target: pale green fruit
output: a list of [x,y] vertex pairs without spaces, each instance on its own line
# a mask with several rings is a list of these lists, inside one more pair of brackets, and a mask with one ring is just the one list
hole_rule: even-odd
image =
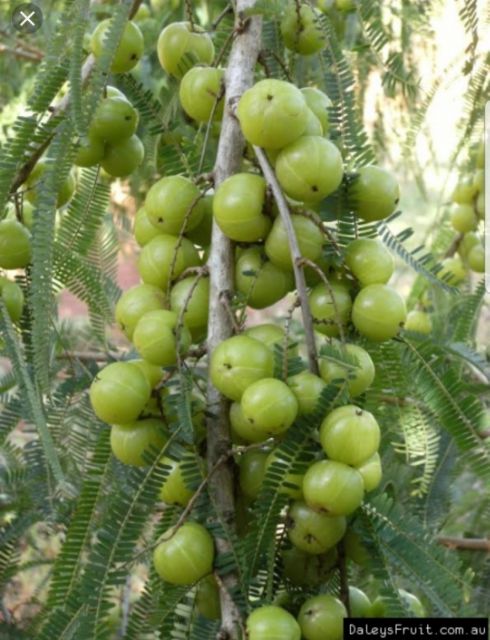
[[300,89],[306,101],[308,106],[318,119],[322,127],[322,131],[323,135],[327,134],[330,127],[328,110],[331,108],[333,103],[327,95],[319,89],[312,87],[307,87]]
[[356,467],[363,477],[364,487],[365,491],[368,492],[372,491],[378,487],[382,479],[382,467],[381,460],[379,453],[375,452],[374,454],[360,465]]
[[322,392],[326,387],[325,382],[318,376],[306,370],[288,379],[288,384],[296,397],[299,407],[298,411],[300,415],[304,415],[310,413],[315,410]]
[[407,315],[404,327],[406,330],[415,332],[426,335],[430,334],[432,331],[432,321],[430,315],[426,312],[419,310],[411,310]]
[[473,247],[469,252],[467,258],[467,263],[469,268],[473,271],[477,273],[484,273],[485,269],[485,251],[483,246],[480,244]]
[[328,383],[337,380],[347,379],[349,392],[352,397],[357,397],[366,391],[371,385],[374,380],[375,374],[375,369],[374,364],[368,352],[358,345],[352,344],[335,342],[341,355],[346,359],[341,360],[330,358],[326,356],[320,356],[320,373],[323,380]]

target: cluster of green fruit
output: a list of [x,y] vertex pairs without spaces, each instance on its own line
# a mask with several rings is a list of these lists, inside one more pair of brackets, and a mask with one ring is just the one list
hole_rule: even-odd
[[96,110],[88,131],[88,135],[80,143],[75,160],[75,164],[81,167],[91,167],[100,164],[102,168],[110,177],[125,177],[132,173],[142,163],[144,156],[144,148],[140,138],[136,135],[139,119],[138,113],[124,94],[117,88],[108,85],[105,91],[105,95]]

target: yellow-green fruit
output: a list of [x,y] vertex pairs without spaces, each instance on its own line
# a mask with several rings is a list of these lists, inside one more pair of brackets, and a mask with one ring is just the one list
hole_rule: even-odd
[[419,310],[411,310],[407,315],[404,327],[406,330],[415,332],[427,335],[432,332],[432,321],[430,315],[426,312]]
[[136,326],[141,317],[148,312],[160,309],[164,309],[166,304],[166,298],[163,292],[158,288],[154,286],[146,284],[138,284],[123,292],[116,305],[115,312],[115,318],[127,337],[131,340]]
[[279,468],[282,478],[281,485],[277,490],[279,493],[284,494],[295,500],[300,500],[303,498],[302,489],[302,484],[304,473],[296,473],[290,471],[284,474],[284,469],[288,466],[288,461],[283,457],[281,456],[281,452],[277,450],[273,450],[267,457],[265,471],[267,472],[272,467],[276,467],[276,474]]
[[326,45],[326,36],[323,31],[317,15],[314,9],[307,4],[302,4],[298,7],[294,2],[289,5],[281,22],[280,28],[284,43],[287,48],[303,55],[312,55],[322,50]]
[[[123,73],[132,69],[138,62],[142,56],[144,51],[144,39],[140,29],[133,21],[127,22],[112,62],[111,69],[112,73]],[[100,58],[104,52],[105,46],[105,38],[112,21],[108,19],[99,23],[92,35],[91,42],[91,50],[96,58]]]
[[451,196],[451,200],[455,203],[462,204],[471,204],[473,199],[477,192],[475,186],[471,177],[467,177],[459,182],[456,186]]
[[473,271],[477,273],[483,273],[485,270],[485,251],[483,246],[480,244],[473,247],[469,252],[467,256],[467,263],[469,268]]
[[105,152],[105,145],[104,141],[94,136],[88,136],[81,140],[77,152],[77,154],[74,161],[75,165],[82,167],[90,167],[100,163],[104,156]]
[[0,223],[0,268],[7,269],[15,269],[27,267],[31,260],[31,237],[29,231],[18,220],[2,220]]
[[309,296],[309,301],[312,313],[316,331],[325,335],[333,337],[338,336],[350,320],[352,306],[352,302],[349,291],[346,287],[340,284],[333,283],[328,287],[322,282],[315,287],[311,292]]
[[20,286],[15,282],[11,281],[4,277],[0,276],[0,297],[5,305],[12,322],[18,322],[21,318],[24,306],[24,295]]
[[220,594],[219,587],[214,576],[211,575],[204,578],[200,581],[197,587],[195,604],[200,614],[206,618],[216,620],[221,619],[221,613]]
[[116,458],[125,464],[142,467],[149,463],[145,460],[146,455],[151,455],[152,450],[160,451],[166,443],[168,438],[165,429],[165,424],[159,419],[153,418],[149,418],[127,424],[111,426],[111,449]]
[[441,268],[437,275],[439,279],[443,280],[451,285],[456,286],[466,279],[467,273],[463,263],[460,258],[455,256],[446,258],[441,262]]
[[162,178],[152,185],[147,194],[145,201],[145,207],[149,221],[163,233],[177,235],[181,233],[184,229],[191,230],[197,227],[203,218],[204,210],[201,198],[201,193],[197,186],[189,179],[180,175],[175,175]]
[[481,240],[479,234],[475,232],[471,231],[464,235],[459,244],[458,248],[458,252],[461,258],[466,259],[469,252],[473,247],[480,244]]
[[177,78],[182,78],[186,72],[196,64],[211,64],[214,57],[214,45],[208,34],[201,28],[188,22],[174,22],[165,27],[159,37],[157,45],[157,53],[162,68],[169,74]]
[[368,222],[376,221],[386,218],[394,212],[399,201],[400,195],[398,183],[392,174],[378,166],[368,165],[359,169],[358,174],[348,189],[349,202],[356,214],[364,220]]
[[313,87],[306,87],[301,89],[303,95],[309,108],[319,120],[322,127],[323,135],[326,135],[330,127],[329,120],[329,109],[333,104],[329,97],[325,93],[318,89]]
[[475,202],[475,211],[477,215],[480,219],[483,219],[485,215],[485,195],[483,191],[478,194],[478,195]]
[[135,218],[133,232],[136,241],[139,246],[143,247],[155,237],[163,233],[149,221],[145,207],[141,207],[137,212]]
[[466,233],[476,229],[478,222],[472,204],[460,204],[454,203],[451,208],[450,215],[450,220],[452,225],[455,230],[461,233]]
[[145,375],[152,389],[156,387],[158,383],[162,380],[163,373],[163,369],[161,367],[152,364],[142,359],[137,359],[129,361],[131,365],[138,367]]
[[177,278],[186,268],[199,265],[200,261],[197,251],[189,240],[185,238],[180,242],[176,236],[162,234],[152,239],[142,250],[138,262],[138,270],[143,281],[147,284],[151,284],[165,290],[170,280]]
[[178,504],[185,507],[187,505],[194,494],[194,491],[188,488],[183,475],[181,463],[165,456],[161,462],[170,468],[168,475],[160,490],[159,498],[168,504]]
[[101,163],[102,167],[110,176],[117,177],[127,177],[140,166],[144,158],[144,146],[140,139],[137,135],[133,135],[117,144],[107,145],[104,157]]
[[325,382],[318,376],[308,371],[304,371],[288,379],[288,385],[293,392],[298,402],[298,411],[299,415],[305,415],[315,410],[322,392],[326,386]]
[[182,79],[179,89],[179,96],[181,105],[187,115],[198,122],[208,122],[214,113],[214,120],[220,120],[222,116],[224,103],[222,89],[222,83],[224,75],[223,69],[212,67],[204,67],[196,66],[189,70]]
[[357,397],[366,391],[371,385],[374,380],[375,374],[375,369],[374,364],[368,352],[360,346],[353,344],[348,344],[336,343],[339,353],[339,357],[321,356],[320,363],[320,375],[325,382],[329,383],[335,380],[347,380],[349,393],[353,397]]
[[358,471],[360,472],[364,483],[364,490],[368,492],[372,491],[378,487],[382,479],[382,468],[381,459],[379,453],[377,451],[365,461],[361,465],[357,466]]

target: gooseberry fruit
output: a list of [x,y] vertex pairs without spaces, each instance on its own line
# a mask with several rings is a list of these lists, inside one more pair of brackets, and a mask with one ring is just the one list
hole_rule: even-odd
[[467,259],[467,263],[469,268],[473,271],[477,273],[484,273],[485,269],[485,254],[484,247],[480,244],[475,246],[468,252]]
[[308,4],[302,4],[298,7],[295,3],[291,3],[287,8],[281,23],[280,28],[284,43],[287,48],[303,55],[310,55],[320,52],[326,45],[326,38],[319,23],[317,14]]
[[213,114],[216,120],[220,120],[222,116],[224,104],[222,90],[222,83],[224,75],[224,70],[217,68],[196,66],[189,70],[182,79],[179,89],[179,96],[181,105],[187,115],[198,122],[208,122]]
[[257,608],[249,615],[246,622],[247,636],[249,640],[300,640],[301,636],[301,632],[300,627],[293,616],[286,610],[277,606],[270,605]]
[[26,227],[16,220],[7,220],[0,221],[0,268],[7,269],[15,269],[27,267],[31,260],[31,237],[29,232]]
[[[324,237],[322,232],[314,222],[305,216],[292,214],[290,217],[296,236],[299,249],[302,257],[315,262],[320,256],[322,252]],[[287,232],[283,221],[281,217],[277,217],[274,222],[266,240],[265,247],[265,251],[271,262],[281,269],[292,271],[293,265]]]
[[184,309],[183,318],[184,323],[190,332],[195,343],[202,340],[205,336],[207,326],[209,309],[209,278],[201,278],[196,282],[197,276],[191,276],[176,283],[172,288],[170,296],[171,308],[179,317]]
[[92,135],[90,135],[81,140],[77,152],[74,162],[75,165],[82,167],[91,167],[100,163],[105,155],[105,144],[103,140],[99,139]]
[[293,393],[285,383],[279,380],[271,378],[263,378],[253,383],[246,388],[241,399],[241,404],[244,418],[251,423],[256,431],[263,433],[263,439],[282,433],[290,427],[296,418],[298,410],[298,403]]
[[366,594],[361,590],[353,586],[349,586],[349,595],[350,615],[354,618],[367,618],[371,612],[372,604]]
[[144,314],[139,320],[134,330],[133,337],[134,345],[143,358],[152,364],[164,367],[175,365],[177,361],[177,351],[183,354],[187,351],[191,343],[191,335],[185,326],[180,327],[180,343],[177,345],[177,327],[178,317],[175,312],[163,309],[158,309]]
[[257,450],[250,450],[240,456],[239,465],[239,482],[240,488],[245,496],[253,500],[256,498],[259,493],[264,478],[268,456],[268,452]]
[[322,594],[310,598],[304,602],[299,612],[298,617],[302,635],[305,640],[335,640],[342,640],[343,634],[343,621],[347,616],[347,612],[341,601],[331,595],[326,594]]
[[388,340],[396,336],[401,327],[405,322],[407,313],[405,303],[398,292],[387,284],[373,284],[362,289],[355,298],[352,309],[352,321],[357,330],[364,336],[373,341],[380,342]]
[[159,61],[163,69],[169,74],[177,78],[182,78],[186,72],[196,64],[211,64],[214,57],[214,46],[210,37],[203,29],[188,22],[176,22],[168,25],[161,31],[157,44],[157,52]]
[[361,465],[357,466],[358,471],[360,472],[363,478],[365,492],[368,492],[372,491],[378,487],[382,479],[382,467],[381,460],[379,453],[375,452],[371,457],[364,461]]
[[322,127],[323,135],[326,135],[330,127],[328,110],[333,104],[329,97],[325,93],[318,89],[313,87],[307,87],[300,89],[310,109],[318,119]]
[[455,287],[466,279],[467,273],[463,263],[459,257],[455,256],[445,258],[441,263],[441,268],[436,276],[442,280]]
[[367,222],[377,221],[385,218],[394,212],[400,196],[399,188],[398,184],[392,174],[377,166],[369,165],[363,167],[358,170],[358,174],[349,187],[348,192],[349,201],[351,206],[357,215]]
[[168,437],[165,428],[165,424],[159,419],[153,418],[149,418],[126,424],[118,425],[116,424],[111,427],[111,437],[110,439],[112,452],[116,458],[125,464],[142,467],[149,463],[145,460],[145,451],[148,455],[153,448],[159,451],[166,444]]
[[236,261],[235,278],[236,289],[246,298],[247,305],[255,309],[262,309],[276,303],[288,294],[294,287],[294,278],[292,274],[280,268],[267,259],[260,247],[250,247],[242,252]]
[[293,376],[288,379],[288,385],[293,392],[298,402],[298,411],[299,415],[304,415],[310,413],[315,410],[322,392],[326,387],[325,382],[318,376],[310,372],[305,370]]
[[353,241],[347,246],[345,254],[345,263],[352,273],[357,279],[361,286],[388,282],[394,271],[394,260],[392,255],[389,251],[380,241],[375,239],[360,238]]
[[111,144],[117,144],[130,137],[135,134],[138,124],[139,118],[137,112],[125,98],[117,97],[108,98],[102,100],[96,110],[90,126],[90,135],[89,140],[109,142]]
[[302,501],[296,501],[291,506],[288,515],[289,526],[288,527],[288,535],[289,539],[294,546],[303,551],[310,554],[323,554],[332,548],[341,540],[345,533],[347,524],[344,516],[332,516],[320,511],[315,510]]
[[349,393],[353,397],[357,397],[366,391],[371,385],[374,380],[375,374],[375,369],[374,364],[368,352],[358,345],[347,343],[343,344],[335,342],[338,349],[339,358],[332,358],[325,355],[321,355],[319,365],[321,378],[328,383],[334,380],[346,379]]
[[450,220],[452,225],[455,230],[461,233],[466,233],[475,229],[478,225],[478,221],[473,208],[472,204],[455,204],[452,205],[450,212]]
[[311,508],[324,510],[332,515],[348,515],[355,511],[362,503],[364,492],[364,486],[362,476],[359,471],[343,463],[331,460],[323,460],[315,463],[308,468],[303,480],[303,493],[305,501]]
[[322,334],[330,336],[337,336],[341,333],[341,328],[346,326],[350,319],[352,303],[349,291],[346,286],[333,282],[328,286],[322,282],[315,287],[309,295],[309,303],[315,325],[315,329]]
[[202,219],[204,212],[202,204],[200,191],[192,181],[184,176],[175,175],[162,178],[151,187],[147,194],[145,201],[145,207],[148,218],[162,233],[177,235],[185,229],[190,230],[198,226]]
[[0,276],[0,296],[4,303],[11,320],[15,323],[19,321],[22,315],[24,304],[24,295],[21,287],[17,283]]
[[170,280],[177,278],[186,268],[199,265],[200,261],[197,251],[189,240],[184,237],[180,243],[177,237],[165,234],[161,234],[154,238],[144,246],[139,257],[138,268],[142,280],[147,284],[151,284],[165,290]]
[[141,164],[144,158],[144,146],[140,139],[136,134],[116,144],[108,145],[103,159],[101,165],[105,172],[113,177],[126,177],[135,171]]
[[430,316],[427,312],[419,310],[411,310],[407,315],[404,327],[406,330],[415,332],[426,335],[430,334],[432,331],[432,321]]
[[371,413],[354,405],[346,405],[335,409],[329,413],[323,421],[320,430],[320,441],[325,452],[330,459],[350,465],[357,466],[364,462],[377,451],[380,441],[380,430],[377,422]]
[[[128,21],[125,26],[122,36],[112,61],[111,70],[114,73],[123,73],[129,71],[136,66],[143,54],[144,50],[144,39],[140,29],[133,21]],[[93,54],[96,58],[100,58],[105,50],[105,41],[106,33],[110,26],[112,20],[108,19],[100,22],[94,31],[91,38],[90,47]]]
[[152,285],[146,284],[140,284],[132,287],[123,292],[116,305],[115,312],[115,318],[118,323],[127,337],[131,340],[136,326],[141,317],[150,311],[160,309],[164,309],[166,305],[166,299],[164,293],[158,288]]
[[165,456],[161,459],[161,463],[170,468],[167,476],[160,490],[159,498],[167,504],[177,504],[185,508],[194,494],[194,491],[188,487],[185,481],[182,470],[182,463]]
[[319,585],[325,582],[335,566],[337,562],[337,554],[334,548],[331,549],[324,554],[314,554],[307,553],[294,546],[283,552],[282,558],[284,573],[285,577],[295,586],[306,586],[310,587]]

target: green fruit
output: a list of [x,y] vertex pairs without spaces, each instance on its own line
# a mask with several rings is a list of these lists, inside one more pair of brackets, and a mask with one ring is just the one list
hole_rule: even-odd
[[335,549],[331,549],[324,554],[313,555],[300,550],[296,546],[282,553],[282,559],[285,577],[295,586],[306,586],[310,588],[325,583],[337,563],[337,554]]
[[196,245],[203,248],[209,246],[211,242],[212,229],[213,223],[213,195],[206,195],[201,200],[201,205],[203,212],[203,217],[197,226],[191,230],[186,229],[185,236]]
[[[283,328],[276,324],[266,323],[250,327],[244,331],[245,334],[263,343],[274,353],[275,345],[279,345],[285,348],[286,340],[286,334]],[[289,346],[288,348],[289,352],[294,352],[297,350],[293,347]]]
[[477,193],[480,193],[484,191],[485,181],[485,173],[484,169],[477,169],[473,177],[473,181],[472,183],[474,188]]
[[214,546],[212,537],[203,526],[195,522],[186,521],[179,529],[171,528],[161,536],[161,541],[153,553],[153,560],[156,572],[165,581],[175,585],[191,585],[212,572],[214,557]]
[[335,0],[335,5],[338,10],[341,11],[347,12],[352,11],[356,9],[356,0]]
[[311,465],[305,475],[303,482],[303,492],[306,504],[314,509],[321,509],[330,514],[339,516],[352,514],[361,504],[364,494],[364,486],[362,477],[358,470],[340,462],[329,460],[322,460]]
[[378,423],[370,412],[363,410],[354,405],[348,405],[334,409],[329,413],[323,421],[320,430],[320,440],[323,448],[330,460],[341,462],[347,465],[357,466],[363,463],[377,451],[380,443],[380,431]]
[[343,636],[343,621],[347,616],[347,612],[342,602],[333,596],[324,594],[307,599],[303,604],[298,615],[298,619],[301,629],[302,635],[305,640],[342,640]]
[[288,537],[292,544],[299,549],[307,553],[316,555],[323,554],[334,547],[344,536],[346,529],[346,519],[342,516],[332,516],[312,508],[302,501],[296,501],[291,505],[288,516]]
[[157,51],[160,64],[167,73],[177,78],[182,78],[188,70],[198,63],[211,64],[214,57],[214,47],[211,38],[199,27],[186,22],[175,22],[166,26],[160,34],[157,44]]
[[337,147],[331,141],[319,136],[303,136],[283,149],[278,156],[276,163],[276,175],[281,186],[287,195],[294,200],[307,203],[318,203],[333,192],[340,186],[343,175],[342,157]]
[[365,491],[368,492],[372,491],[378,487],[382,479],[382,469],[381,458],[377,452],[357,467],[363,478]]
[[271,378],[263,378],[249,385],[243,393],[241,400],[242,411],[245,419],[250,422],[255,431],[263,433],[263,439],[283,433],[291,426],[296,418],[298,410],[298,403],[293,393],[284,382]]
[[301,640],[301,631],[299,626],[294,617],[288,612],[280,607],[270,605],[268,606],[262,606],[254,610],[248,617],[246,621],[247,636],[248,640]]
[[161,234],[150,241],[142,250],[139,258],[138,269],[142,280],[147,284],[151,284],[166,291],[169,281],[175,279],[187,268],[199,265],[200,261],[197,251],[189,240],[184,237],[180,243],[179,238],[165,234]]
[[214,576],[211,575],[204,578],[198,583],[195,602],[196,607],[199,613],[206,618],[216,620],[221,619],[221,608],[219,587]]
[[399,201],[400,195],[398,184],[392,174],[385,170],[376,166],[369,165],[359,169],[357,176],[348,189],[348,193],[350,204],[356,214],[364,220],[368,222],[384,219],[393,213]]
[[485,269],[485,251],[483,246],[480,244],[474,247],[468,252],[467,259],[468,268],[477,273],[484,273]]
[[266,473],[272,465],[273,465],[280,470],[282,477],[281,485],[278,489],[278,493],[287,495],[294,500],[299,500],[303,497],[301,488],[304,475],[305,474],[292,472],[283,473],[284,469],[289,465],[289,461],[282,457],[281,450],[274,450],[268,455],[266,463]]
[[318,119],[322,127],[322,131],[323,135],[326,135],[330,128],[329,119],[329,108],[331,108],[333,103],[327,95],[319,89],[312,87],[307,87],[300,89],[310,109]]
[[133,365],[140,369],[145,375],[150,385],[151,389],[154,389],[162,379],[163,371],[161,367],[152,364],[142,359],[138,359],[129,361]]
[[170,505],[175,504],[186,507],[195,492],[186,485],[182,470],[182,463],[174,460],[164,455],[161,461],[164,465],[169,467],[169,473],[160,490],[159,496],[161,500]]
[[242,493],[253,501],[259,493],[265,475],[268,453],[260,450],[250,450],[240,456],[239,465],[239,483]]
[[184,325],[180,329],[180,343],[177,342],[177,327],[178,317],[175,312],[162,309],[146,312],[138,322],[134,330],[133,337],[134,345],[143,358],[152,364],[164,367],[172,366],[177,364],[177,351],[184,355],[191,343],[191,338],[188,330]]
[[[31,204],[36,204],[38,200],[38,191],[43,188],[43,177],[48,166],[46,158],[41,158],[36,164],[25,183],[27,188],[25,196]],[[71,198],[75,190],[76,184],[76,180],[73,171],[70,171],[60,187],[57,196],[56,206],[60,208],[66,204]]]
[[148,192],[145,202],[145,207],[149,221],[163,233],[177,235],[182,232],[184,228],[191,230],[197,227],[203,218],[204,210],[201,199],[201,192],[192,181],[183,176],[177,175],[161,179],[152,186]]
[[136,214],[134,222],[133,233],[136,241],[139,246],[142,247],[149,243],[153,238],[161,234],[160,230],[152,224],[148,218],[145,207],[141,207]]
[[381,618],[385,617],[386,613],[386,604],[384,599],[380,595],[373,601],[370,613],[369,612],[368,618]]
[[168,437],[165,428],[165,423],[158,419],[150,418],[121,425],[113,425],[111,429],[111,448],[114,455],[119,460],[125,464],[142,467],[149,465],[145,459],[146,455],[150,454],[153,449],[160,451],[167,441]]
[[361,286],[366,286],[372,284],[386,284],[392,275],[394,270],[394,259],[388,249],[378,240],[372,239],[361,238],[353,241],[347,246],[345,254],[345,263],[352,273],[358,280]]
[[471,204],[474,198],[478,191],[474,183],[473,178],[469,176],[457,184],[451,196],[452,202],[459,204]]
[[181,105],[187,115],[198,122],[208,122],[213,114],[215,120],[220,120],[223,113],[224,102],[222,90],[222,84],[224,76],[223,69],[212,67],[204,67],[196,66],[189,70],[182,79],[179,89],[179,96]]
[[380,342],[388,340],[396,336],[401,327],[404,323],[407,315],[405,302],[394,288],[383,284],[374,284],[363,288],[355,298],[352,309],[352,321],[359,333],[373,341]]
[[138,113],[124,97],[109,97],[102,100],[97,108],[90,126],[90,143],[103,141],[114,145],[118,144],[134,135],[138,126],[139,118]]
[[300,90],[292,84],[284,81],[273,79],[266,79],[258,82],[243,94],[238,104],[237,114],[244,137],[251,144],[268,149],[280,149],[293,142],[303,134],[306,128],[308,117],[308,108],[305,100]]
[[450,220],[452,225],[455,230],[461,233],[466,233],[476,229],[478,222],[472,204],[455,204],[452,205],[450,213]]
[[264,440],[264,435],[262,430],[257,428],[248,420],[244,416],[241,404],[238,402],[233,402],[230,407],[230,414],[229,412],[232,435],[232,438],[239,444],[250,442],[254,443],[263,442]]
[[24,268],[28,266],[31,260],[31,237],[29,231],[18,220],[2,220],[0,223],[0,268],[7,269],[13,269]]
[[76,158],[75,156],[74,164],[81,167],[91,167],[100,163],[105,155],[105,145],[104,141],[90,134],[88,137],[82,139],[78,148]]
[[485,216],[485,195],[483,191],[478,194],[478,195],[475,201],[475,211],[478,217],[483,220]]
[[432,322],[430,314],[426,312],[419,310],[411,310],[407,315],[404,327],[407,331],[411,331],[426,335],[430,334],[432,331]]
[[467,272],[463,263],[459,257],[455,256],[446,258],[441,263],[441,268],[437,275],[438,278],[453,286],[457,286],[467,278]]
[[117,362],[108,365],[98,372],[90,388],[90,400],[94,411],[98,418],[110,424],[122,425],[134,422],[142,412],[150,397],[151,387],[144,373],[136,367],[127,362]]
[[351,298],[348,289],[343,285],[332,282],[328,288],[323,282],[313,289],[309,295],[309,302],[315,325],[316,331],[325,335],[332,336],[339,336],[341,328],[346,326],[350,319],[352,304]]
[[[320,121],[310,108],[308,110],[308,118],[306,127],[304,135],[309,136],[323,136],[323,129]],[[277,159],[277,155],[275,158],[271,159],[271,163],[274,167]]]
[[166,300],[165,296],[161,290],[154,286],[146,284],[140,284],[132,287],[124,292],[121,296],[116,305],[115,312],[115,319],[121,327],[128,339],[132,340],[134,330],[139,320],[148,312],[160,309],[164,309],[166,305]]
[[129,138],[118,143],[106,147],[105,155],[101,163],[102,168],[112,177],[126,177],[135,171],[141,164],[144,158],[144,147],[139,137],[134,135]]
[[294,394],[298,402],[298,411],[299,415],[305,415],[314,411],[320,398],[321,393],[326,387],[325,382],[318,376],[306,370],[288,379],[288,385]]
[[[140,29],[134,22],[128,21],[126,25],[112,61],[111,70],[114,73],[124,73],[129,71],[136,66],[143,54],[144,50],[144,39]],[[100,58],[104,54],[106,34],[111,24],[111,20],[107,19],[99,23],[92,35],[90,45],[92,53],[96,58]]]
[[231,400],[239,401],[243,393],[253,383],[264,378],[270,378],[273,374],[274,364],[272,352],[262,343],[245,335],[238,335],[223,341],[214,351],[211,355],[210,374],[212,382],[221,393]]
[[289,49],[303,55],[311,55],[317,53],[326,47],[326,34],[324,34],[316,12],[308,4],[302,4],[298,7],[295,3],[291,3],[288,7],[282,20],[280,26],[281,34],[283,38],[285,46]]
[[344,545],[347,558],[353,561],[360,566],[365,566],[369,563],[370,557],[366,548],[363,544],[359,536],[349,528],[344,538]]
[[473,231],[464,234],[458,246],[458,252],[462,259],[466,259],[469,252],[474,246],[481,244],[481,242],[479,234]]
[[[301,256],[312,261],[316,261],[321,256],[324,239],[323,233],[313,221],[301,215],[291,215],[290,217],[296,236]],[[287,232],[283,221],[281,217],[277,217],[274,222],[272,228],[267,237],[265,245],[265,252],[272,263],[281,269],[288,271],[293,271],[293,265]]]
[[250,247],[241,253],[236,263],[235,276],[236,289],[246,298],[247,305],[255,309],[262,309],[274,304],[286,296],[294,287],[294,278],[292,274],[278,267],[268,260],[260,247]]
[[22,315],[24,304],[24,295],[21,287],[15,282],[11,281],[4,277],[0,276],[0,296],[13,323],[15,323],[19,321]]
[[148,19],[151,18],[151,13],[150,8],[145,4],[141,4],[133,18],[134,21],[143,21]]
[[338,349],[340,358],[333,358],[325,355],[321,355],[319,364],[321,377],[327,384],[335,380],[347,380],[349,393],[352,397],[356,397],[362,394],[370,387],[375,377],[375,369],[374,364],[368,352],[358,345],[350,344],[335,343]]
[[418,598],[414,594],[410,593],[403,589],[399,589],[399,593],[401,598],[403,602],[406,607],[414,617],[425,618],[427,614],[424,607]]
[[372,605],[371,601],[363,591],[353,586],[349,586],[349,594],[350,616],[354,618],[365,618],[369,617]]
[[172,287],[170,296],[171,308],[179,317],[185,307],[185,311],[183,314],[183,321],[190,332],[194,342],[200,342],[205,336],[207,327],[209,308],[209,278],[201,278],[196,282],[197,276],[191,276],[180,281]]
[[262,214],[265,202],[266,186],[265,180],[261,176],[247,173],[237,173],[220,184],[215,193],[213,201],[213,211],[216,222],[227,237],[240,242],[254,242],[265,237],[270,227],[270,219]]

